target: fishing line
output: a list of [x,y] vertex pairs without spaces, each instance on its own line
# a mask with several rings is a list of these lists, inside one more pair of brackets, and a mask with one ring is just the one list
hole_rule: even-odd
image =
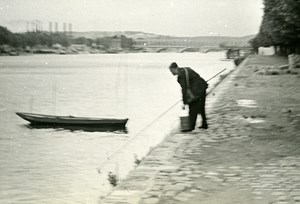
[[[122,114],[124,114],[128,112],[128,55],[125,55],[119,60],[116,73],[115,86],[115,95],[117,107],[117,111],[123,110]],[[124,101],[124,103],[121,102]]]
[[[148,124],[143,128],[139,131],[130,139],[124,144],[116,151],[111,155],[110,155],[108,159],[101,164],[100,167],[102,167],[107,163],[108,163],[111,158],[112,158],[122,150],[134,139],[145,130],[150,126],[156,121],[159,119],[170,110],[174,107],[180,102],[183,100],[179,100],[171,106],[165,111],[162,113]],[[206,81],[207,82],[214,78],[226,70],[226,68],[216,74]],[[101,172],[101,168],[97,168],[98,172]],[[207,95],[214,89],[212,89],[205,95]]]
[[121,59],[120,59],[117,66],[116,80],[115,83],[115,96],[118,100],[119,98],[119,94],[120,80],[121,64]]

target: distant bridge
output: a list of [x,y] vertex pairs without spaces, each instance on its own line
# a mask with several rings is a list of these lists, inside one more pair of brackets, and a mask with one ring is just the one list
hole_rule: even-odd
[[181,53],[188,52],[199,52],[200,50],[200,48],[187,47],[183,49],[179,52]]
[[[176,52],[180,53],[189,52],[200,52],[205,53],[213,51],[219,51],[226,50],[217,46],[211,46],[193,47],[187,47],[171,46],[169,47],[159,47],[151,48],[151,50],[158,53],[163,52]],[[147,49],[149,49],[148,47]]]
[[159,53],[167,50],[169,48],[163,47],[165,48],[160,48],[155,52]]
[[172,46],[174,47],[170,46],[172,47],[166,47],[156,48],[156,52],[158,53],[163,52],[177,52],[181,53],[186,52],[199,52],[200,50],[200,48],[188,47],[176,47]]
[[190,52],[199,52],[206,53],[212,51],[216,51],[227,50],[223,48],[221,48],[218,46],[187,46],[171,45],[173,44],[168,45],[164,44],[165,45],[153,45],[145,44],[142,46],[134,46],[134,47],[147,50],[149,52],[154,52],[158,53],[165,52],[175,52],[179,53]]

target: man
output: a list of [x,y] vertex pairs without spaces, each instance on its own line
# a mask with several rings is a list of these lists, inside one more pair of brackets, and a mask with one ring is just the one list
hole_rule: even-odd
[[[207,129],[208,127],[205,110],[206,90],[208,86],[207,82],[202,78],[195,71],[188,67],[182,68],[178,67],[177,63],[173,62],[170,66],[169,68],[171,72],[173,75],[177,75],[177,80],[180,85],[181,85],[182,91],[182,96],[184,105],[189,105],[189,109],[190,129],[187,131],[191,131],[195,129],[196,122],[198,113],[199,114],[201,114],[202,120],[202,124],[199,128]],[[189,87],[195,98],[192,102],[188,102],[187,99],[187,76],[188,74]]]

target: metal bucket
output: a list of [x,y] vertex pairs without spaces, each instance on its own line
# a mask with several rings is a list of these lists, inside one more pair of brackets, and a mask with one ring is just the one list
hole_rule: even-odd
[[189,116],[181,116],[180,119],[181,131],[186,131],[190,129],[190,121]]

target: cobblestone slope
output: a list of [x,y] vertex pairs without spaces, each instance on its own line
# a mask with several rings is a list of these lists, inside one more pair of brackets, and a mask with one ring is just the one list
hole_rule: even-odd
[[168,204],[187,203],[194,204],[198,203],[209,204],[219,203],[226,204],[238,203],[273,204],[287,204],[300,203],[300,90],[300,76],[295,74],[263,75],[257,71],[267,66],[278,66],[286,64],[286,59],[275,57],[250,56],[247,61],[223,81],[208,97],[209,130],[197,130],[191,133],[182,133],[178,132],[169,136],[158,146],[151,151],[137,168],[129,174],[128,178],[112,191],[112,193],[100,201],[100,203],[111,203]]

